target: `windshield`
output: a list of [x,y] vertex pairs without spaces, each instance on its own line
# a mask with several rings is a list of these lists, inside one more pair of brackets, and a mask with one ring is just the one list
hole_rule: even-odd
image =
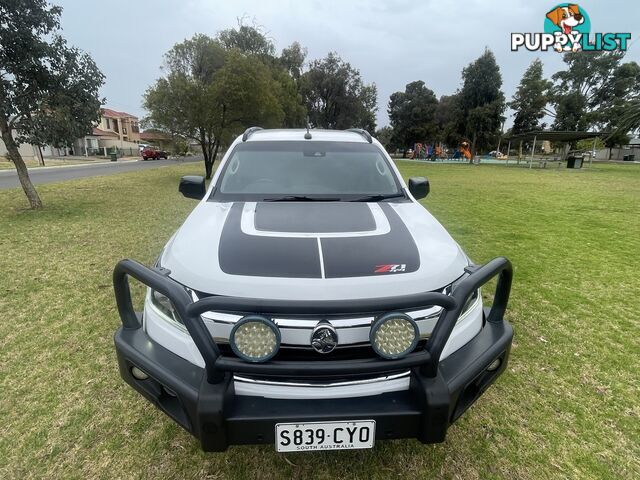
[[372,144],[356,142],[270,141],[257,142],[240,143],[235,147],[222,173],[213,197],[219,200],[247,200],[252,201],[285,199],[298,200],[346,200],[367,196],[404,196],[392,170],[380,149]]

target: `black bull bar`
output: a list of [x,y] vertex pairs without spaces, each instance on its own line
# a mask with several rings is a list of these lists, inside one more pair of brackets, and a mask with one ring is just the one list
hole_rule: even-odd
[[[509,260],[503,257],[498,257],[481,266],[467,267],[468,276],[458,283],[450,295],[433,292],[426,292],[400,296],[365,299],[320,301],[279,300],[213,296],[194,301],[183,285],[170,278],[168,270],[160,268],[149,268],[131,259],[124,259],[116,265],[113,275],[114,290],[123,330],[135,330],[141,327],[140,319],[133,308],[128,277],[132,277],[170,299],[204,360],[207,381],[212,384],[222,382],[226,372],[249,374],[300,376],[308,377],[329,375],[374,374],[395,371],[401,369],[418,367],[421,375],[428,377],[436,377],[441,355],[466,302],[475,291],[497,275],[498,279],[492,305],[486,317],[486,322],[501,323],[508,303],[512,280],[512,266]],[[443,309],[425,346],[401,359],[389,360],[378,358],[355,360],[300,361],[282,361],[274,360],[264,363],[249,363],[235,357],[223,356],[201,317],[202,313],[209,311],[239,314],[286,315],[311,315],[315,316],[345,314],[376,314],[393,311],[414,310],[430,306],[439,306]]]

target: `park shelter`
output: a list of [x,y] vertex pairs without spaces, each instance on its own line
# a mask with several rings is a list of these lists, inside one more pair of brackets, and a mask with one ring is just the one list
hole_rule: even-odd
[[[504,138],[509,142],[508,150],[509,152],[512,142],[533,142],[530,158],[529,157],[530,168],[533,161],[533,154],[537,142],[546,140],[557,143],[563,143],[565,147],[562,154],[561,160],[565,160],[570,148],[571,143],[581,140],[588,139],[593,139],[593,150],[595,150],[596,142],[597,138],[604,138],[610,135],[610,132],[584,131],[556,131],[534,130],[532,131],[509,135]],[[591,163],[591,155],[589,162]]]

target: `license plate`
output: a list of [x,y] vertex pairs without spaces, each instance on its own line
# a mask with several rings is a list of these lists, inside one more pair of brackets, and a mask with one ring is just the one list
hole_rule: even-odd
[[375,420],[363,420],[361,421],[319,422],[307,423],[282,423],[276,424],[276,452],[355,449],[367,449],[373,447],[375,436]]

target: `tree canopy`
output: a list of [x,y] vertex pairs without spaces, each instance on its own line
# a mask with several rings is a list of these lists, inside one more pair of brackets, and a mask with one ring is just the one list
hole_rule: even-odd
[[463,69],[462,74],[463,84],[459,94],[460,115],[458,125],[458,132],[472,140],[472,152],[490,148],[497,140],[500,134],[500,129],[505,118],[503,114],[506,106],[504,94],[501,89],[502,79],[494,54],[487,48],[480,57]]
[[514,111],[514,123],[512,129],[514,134],[530,131],[537,129],[544,128],[546,124],[540,124],[540,120],[545,116],[545,108],[549,99],[549,90],[552,84],[543,77],[543,65],[540,59],[535,59],[529,66],[525,72],[509,105]]
[[301,88],[312,126],[332,129],[363,128],[369,131],[375,131],[375,116],[377,109],[377,88],[375,84],[364,84],[359,71],[343,60],[336,53],[331,52],[325,58],[311,62],[308,70],[301,76]]
[[459,145],[463,137],[458,131],[457,127],[459,122],[458,119],[461,115],[459,95],[460,94],[456,93],[451,95],[444,95],[440,97],[435,113],[435,120],[438,126],[439,135],[439,139],[449,145]]
[[390,122],[393,129],[392,142],[396,145],[406,148],[417,142],[433,141],[439,132],[436,116],[436,111],[438,107],[438,101],[433,91],[426,87],[425,83],[419,79],[406,85],[404,92],[395,92],[390,97],[388,111]]
[[291,77],[297,81],[300,79],[303,70],[304,64],[307,54],[307,49],[301,46],[299,42],[295,41],[288,47],[284,48],[279,59],[281,66],[287,71]]
[[566,68],[551,76],[554,82],[551,99],[553,108],[548,113],[555,117],[553,127],[564,130],[583,130],[596,129],[613,132],[605,142],[608,147],[626,142],[628,128],[621,128],[633,105],[630,99],[637,98],[640,93],[640,66],[635,62],[623,63],[624,52],[579,52],[566,53],[563,57]]
[[275,47],[272,41],[263,33],[259,27],[244,25],[241,20],[237,29],[232,28],[220,31],[217,36],[217,39],[224,48],[228,50],[236,49],[245,54],[269,57],[273,57],[275,52]]
[[104,77],[90,56],[69,45],[59,33],[61,8],[49,5],[45,0],[1,0],[0,5],[0,98],[0,131],[10,159],[16,167],[21,184],[32,208],[40,208],[43,204],[29,177],[27,169],[18,149],[19,144],[28,142],[37,145],[49,144],[58,147],[70,145],[76,139],[90,133],[92,124],[99,119],[101,100],[99,90],[104,81]]
[[[267,127],[282,126],[286,112],[295,111],[299,100],[291,79],[287,79],[272,69],[270,63],[260,61],[256,56],[272,50],[264,48],[265,43],[256,42],[256,31],[251,27],[242,27],[236,32],[222,31],[218,38],[226,38],[225,42],[201,34],[174,46],[165,56],[165,70],[167,74],[147,90],[144,97],[144,106],[150,114],[145,119],[145,124],[194,140],[200,144],[204,158],[206,178],[210,178],[218,151],[222,143],[229,143],[231,137],[249,126],[258,124]],[[264,45],[256,50],[258,44]]]
[[260,27],[244,25],[241,21],[238,27],[221,31],[214,38],[204,35],[197,35],[176,45],[165,54],[165,75],[147,90],[144,96],[144,107],[149,113],[144,122],[146,126],[159,128],[175,135],[196,140],[200,145],[204,156],[206,177],[210,178],[219,147],[230,142],[232,137],[250,126],[300,128],[305,126],[307,114],[313,126],[342,129],[356,127],[374,131],[377,106],[377,90],[375,84],[364,84],[359,71],[332,52],[324,59],[313,61],[305,71],[306,50],[297,41],[283,49],[279,57],[275,57],[275,46]]

